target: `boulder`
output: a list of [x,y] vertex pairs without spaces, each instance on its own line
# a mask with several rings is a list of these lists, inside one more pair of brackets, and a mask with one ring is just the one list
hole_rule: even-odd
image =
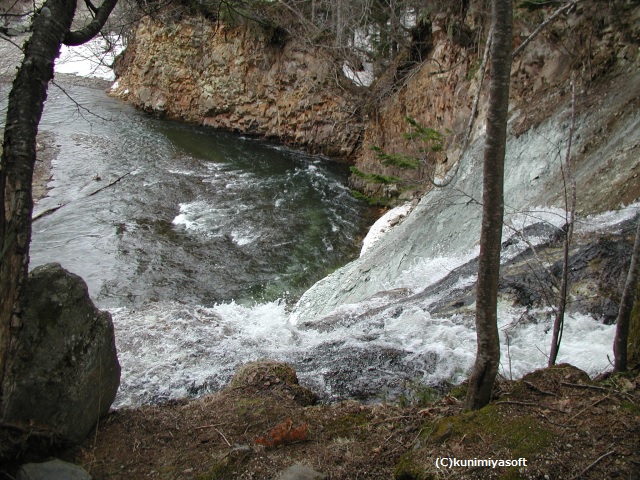
[[85,281],[62,268],[59,264],[47,264],[33,270],[29,275],[24,298],[23,326],[19,334],[17,350],[10,376],[5,387],[8,394],[4,421],[19,425],[31,425],[48,429],[73,442],[80,442],[87,436],[100,417],[107,413],[115,397],[120,381],[120,367],[117,357],[112,319],[109,313],[98,310],[90,299]]
[[313,405],[318,399],[317,395],[310,390],[299,385],[297,374],[294,368],[288,364],[269,360],[263,360],[245,364],[240,367],[230,383],[229,388],[234,389],[242,389],[246,392],[252,392],[256,393],[261,391],[276,390],[286,398],[290,399],[303,406]]
[[41,463],[29,463],[22,466],[17,474],[16,480],[90,480],[93,478],[84,469],[76,465],[56,459],[50,461]]

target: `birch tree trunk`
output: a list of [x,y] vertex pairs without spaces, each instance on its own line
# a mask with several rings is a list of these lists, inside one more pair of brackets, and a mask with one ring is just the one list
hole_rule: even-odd
[[49,83],[53,77],[55,59],[59,56],[61,44],[80,45],[97,35],[118,0],[105,0],[99,8],[94,10],[94,19],[78,31],[71,31],[71,25],[76,9],[76,0],[47,0],[36,14],[33,23],[31,37],[25,45],[23,61],[16,75],[9,95],[2,153],[0,160],[0,407],[4,404],[4,400],[10,389],[5,381],[10,370],[18,333],[22,325],[22,310],[21,299],[28,272],[33,204],[32,197],[32,180],[36,157],[36,137],[46,98]]
[[492,0],[493,37],[491,48],[491,73],[483,172],[483,205],[476,303],[477,350],[475,364],[469,382],[466,400],[466,409],[473,410],[481,408],[490,401],[493,387],[498,370],[500,357],[500,348],[497,324],[497,300],[504,205],[503,195],[504,169],[511,61],[512,29],[512,0]]

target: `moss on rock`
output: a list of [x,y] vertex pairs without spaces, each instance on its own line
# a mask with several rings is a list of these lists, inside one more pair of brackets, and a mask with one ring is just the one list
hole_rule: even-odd
[[247,389],[256,392],[267,390],[276,389],[281,390],[298,403],[303,406],[312,405],[317,401],[317,395],[307,388],[300,386],[295,369],[288,364],[267,360],[263,361],[251,362],[240,367],[230,384],[228,388],[235,389]]

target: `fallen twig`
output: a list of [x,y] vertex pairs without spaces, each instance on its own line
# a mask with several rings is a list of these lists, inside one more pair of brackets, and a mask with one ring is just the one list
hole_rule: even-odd
[[53,213],[59,209],[65,206],[67,204],[60,204],[56,206],[45,210],[38,213],[32,217],[32,222],[34,222],[48,215]]
[[557,396],[555,393],[546,391],[541,389],[530,382],[526,381],[524,381],[525,384],[533,390],[543,395],[553,396]]
[[540,406],[539,404],[532,402],[510,401],[512,400],[504,400],[502,401],[496,401],[495,404],[506,404],[515,405],[528,406],[532,406],[536,407]]
[[592,404],[586,407],[582,410],[573,416],[569,419],[569,422],[577,417],[586,411],[602,402],[603,401],[608,398],[611,397],[611,394],[608,394],[598,400]]
[[232,446],[225,436],[221,431],[214,427],[213,427],[216,432],[220,435],[227,444],[230,448]]
[[132,173],[133,172],[127,172],[127,173],[119,177],[113,181],[106,185],[102,187],[87,195],[89,197],[95,195],[100,192],[114,185]]
[[609,456],[615,453],[615,450],[611,450],[611,451],[604,454],[599,457],[592,463],[583,470],[577,475],[571,478],[571,480],[575,480],[582,477],[586,472],[592,468],[602,460],[608,456]]
[[216,428],[214,427],[225,425],[224,423],[220,423],[216,424],[208,425],[197,426],[199,427],[194,427],[194,430],[206,429],[211,428]]
[[551,420],[541,411],[537,413],[542,416],[547,422],[553,425],[564,428],[574,428],[578,427],[576,425],[572,425],[560,424],[555,422]]
[[561,382],[561,385],[575,388],[590,389],[601,391],[605,391],[605,392],[609,391],[608,389],[603,387],[592,385],[582,384],[578,384],[565,382]]
[[517,401],[506,400],[502,401],[498,401],[494,402],[496,405],[501,404],[507,404],[524,406],[528,406],[535,407],[543,409],[551,410],[562,413],[568,413],[560,409],[546,405],[533,402],[523,402]]

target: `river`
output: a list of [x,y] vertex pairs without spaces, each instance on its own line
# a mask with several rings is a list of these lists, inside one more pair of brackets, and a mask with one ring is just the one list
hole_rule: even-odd
[[[166,350],[177,340],[176,354],[194,358],[202,348],[218,349],[210,330],[204,333],[200,327],[211,320],[207,315],[193,314],[212,308],[240,308],[252,313],[272,309],[279,322],[287,323],[285,308],[317,280],[358,255],[361,240],[371,219],[371,209],[352,197],[346,185],[348,166],[275,144],[200,127],[155,118],[107,95],[103,90],[74,83],[51,86],[40,127],[46,142],[42,147],[53,159],[48,194],[35,205],[30,268],[56,261],[85,280],[96,306],[112,310],[115,318],[117,342],[123,369],[122,403],[156,402],[184,391],[196,393],[221,386],[207,371],[201,372],[205,379],[196,381],[180,369],[168,368],[178,379],[160,390],[136,378],[144,371],[167,368],[174,361]],[[160,343],[139,344],[147,335],[155,338],[168,327],[173,331]],[[212,376],[226,379],[241,357],[237,356],[222,366],[223,374]],[[230,329],[249,322],[246,313],[240,318],[230,314]],[[5,113],[8,84],[3,84],[1,110]],[[176,314],[191,310],[185,325]],[[182,340],[173,334],[178,327],[190,339]],[[131,382],[141,389],[132,395]],[[166,377],[157,379],[159,385],[166,383]]]
[[[475,331],[471,315],[430,315],[431,304],[476,281],[474,273],[453,274],[477,255],[475,228],[461,228],[462,220],[477,215],[466,198],[459,202],[439,201],[438,193],[425,197],[408,220],[378,242],[379,247],[325,278],[326,274],[358,255],[358,241],[366,228],[366,208],[349,195],[344,166],[273,144],[149,117],[93,88],[70,85],[66,92],[52,87],[40,130],[47,133],[54,156],[50,195],[38,203],[36,213],[51,211],[34,222],[31,267],[54,260],[85,279],[96,304],[112,312],[122,376],[115,408],[203,395],[224,387],[240,364],[261,358],[293,363],[302,382],[328,401],[349,398],[373,401],[419,392],[423,385],[463,381],[474,361]],[[501,374],[515,378],[544,365],[548,339],[548,310],[538,311],[534,322],[520,322],[527,309],[507,302],[499,305],[499,321],[504,353]],[[593,375],[607,368],[614,328],[589,315],[574,314],[567,324],[559,361],[569,361]],[[639,206],[635,205],[613,216],[584,219],[584,228],[603,228],[634,216]],[[418,293],[451,274],[455,284],[433,296]],[[536,219],[554,225],[563,214],[533,208]],[[478,177],[471,162],[459,178],[476,182]],[[392,300],[408,293],[417,293],[415,302],[400,304]],[[361,297],[331,305],[331,298],[345,293]],[[511,190],[523,193],[519,180],[527,175],[513,175]],[[292,314],[292,304],[310,285],[323,278],[304,295]],[[505,257],[519,254],[511,246]],[[418,249],[434,250],[417,257]],[[408,266],[397,265],[405,258],[411,260]],[[397,272],[396,280],[384,272]]]
[[242,137],[155,118],[139,112],[96,89],[71,85],[62,90],[52,86],[40,129],[53,135],[53,147],[57,150],[48,197],[37,203],[36,214],[62,205],[58,210],[35,221],[31,254],[31,267],[56,260],[85,279],[95,302],[101,307],[138,306],[149,302],[170,301],[208,305],[234,300],[240,304],[298,296],[325,274],[358,254],[357,239],[365,230],[365,207],[352,198],[346,185],[346,167],[290,149]]

